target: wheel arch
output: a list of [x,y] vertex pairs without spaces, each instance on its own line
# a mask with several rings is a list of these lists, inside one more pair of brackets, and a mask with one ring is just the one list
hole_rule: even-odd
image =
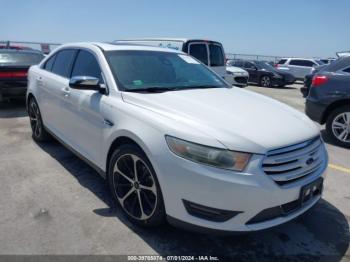
[[108,170],[110,161],[114,151],[121,145],[130,144],[137,146],[147,157],[152,164],[151,158],[150,160],[149,155],[149,151],[146,147],[136,135],[132,134],[126,134],[124,133],[114,138],[110,144],[107,154],[105,165],[106,175],[108,175]]
[[27,95],[26,100],[26,109],[28,113],[28,108],[29,100],[33,98],[35,99],[35,97],[30,91]]
[[349,106],[350,104],[350,98],[345,98],[347,99],[338,100],[332,103],[328,106],[324,112],[322,117],[321,120],[321,124],[325,124],[329,115],[330,115],[333,110],[342,106]]

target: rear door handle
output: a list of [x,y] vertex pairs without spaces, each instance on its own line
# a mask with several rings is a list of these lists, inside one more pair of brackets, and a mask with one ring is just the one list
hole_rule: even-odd
[[43,78],[40,76],[39,76],[35,79],[37,80],[37,84],[41,86],[43,85]]
[[70,88],[69,87],[65,87],[62,89],[62,93],[65,98],[69,97],[70,95]]

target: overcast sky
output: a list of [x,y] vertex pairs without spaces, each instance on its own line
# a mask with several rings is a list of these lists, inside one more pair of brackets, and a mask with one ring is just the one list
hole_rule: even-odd
[[215,0],[179,0],[173,1],[155,0],[17,0],[0,0],[1,11],[0,16],[1,27],[0,34],[0,40],[42,41],[46,42],[109,41],[117,39],[148,37],[179,37],[212,39],[222,42],[226,52],[236,53],[285,56],[321,56],[325,57],[334,56],[336,51],[350,50],[350,1],[344,0],[290,0],[286,1],[276,0]]

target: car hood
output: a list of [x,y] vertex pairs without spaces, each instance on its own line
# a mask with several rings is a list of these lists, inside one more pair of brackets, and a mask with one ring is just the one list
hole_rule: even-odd
[[226,68],[226,72],[227,71],[234,73],[247,73],[247,71],[245,71],[245,70],[238,67],[231,66],[227,66]]
[[[293,109],[286,105],[265,96],[249,91],[236,88],[213,88],[209,89],[199,89],[176,91],[172,91],[160,93],[146,93],[123,92],[123,101],[163,115],[173,120],[178,124],[190,125],[198,131],[214,138],[230,150],[236,150],[263,154],[269,150],[301,142],[316,136],[319,134],[319,130],[313,122],[303,114]],[[186,140],[186,136],[181,138]]]

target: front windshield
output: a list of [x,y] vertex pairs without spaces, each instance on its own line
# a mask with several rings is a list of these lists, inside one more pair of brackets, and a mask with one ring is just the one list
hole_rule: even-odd
[[204,65],[199,62],[188,55],[168,52],[148,51],[131,50],[123,51],[112,51],[106,52],[106,56],[118,85],[125,91],[142,90],[155,88],[161,90],[178,89],[176,90],[196,88],[228,88],[228,85],[218,76],[212,72]]

